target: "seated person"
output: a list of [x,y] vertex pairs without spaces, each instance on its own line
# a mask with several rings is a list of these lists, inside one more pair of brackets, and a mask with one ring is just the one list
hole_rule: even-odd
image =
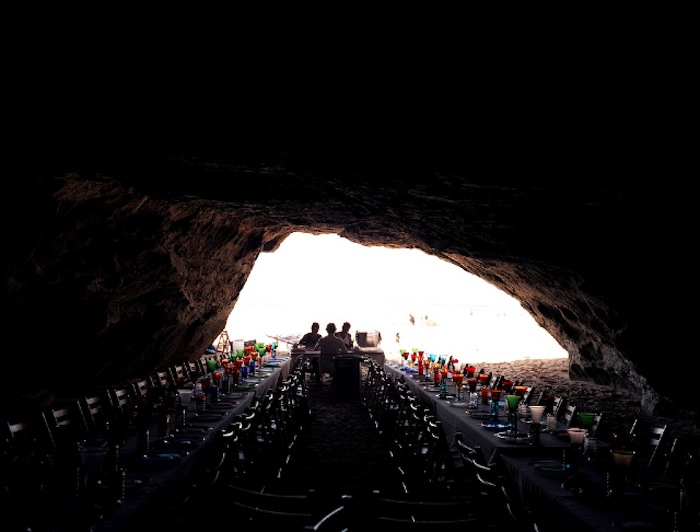
[[342,326],[341,331],[336,333],[336,334],[344,343],[347,349],[350,350],[353,348],[353,339],[350,333],[350,329],[351,325],[349,322],[344,322]]
[[327,373],[334,377],[335,367],[334,356],[348,353],[348,350],[344,342],[335,334],[337,330],[335,323],[327,323],[326,330],[328,334],[318,340],[315,349],[320,351],[320,365],[322,373]]
[[[322,336],[319,332],[320,326],[318,322],[313,322],[311,326],[311,331],[304,334],[298,343],[299,346],[304,348],[307,350],[315,350],[317,343]],[[318,357],[312,355],[311,360],[313,373],[316,375],[316,383],[320,382],[321,375],[319,365]]]
[[308,350],[313,350],[315,347],[318,341],[322,336],[319,332],[320,326],[318,322],[313,322],[311,326],[311,331],[304,334],[298,343],[299,346],[303,347]]

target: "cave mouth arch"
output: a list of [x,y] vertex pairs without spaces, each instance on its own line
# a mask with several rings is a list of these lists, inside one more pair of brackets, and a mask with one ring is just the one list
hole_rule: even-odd
[[[379,330],[382,334],[382,348],[389,358],[397,357],[400,349],[418,348],[432,353],[450,355],[466,361],[493,362],[522,359],[567,358],[569,354],[521,306],[518,301],[484,280],[448,262],[415,249],[368,246],[354,243],[334,233],[318,234],[295,232],[288,236],[276,251],[259,255],[224,329],[232,339],[268,341],[276,337],[305,333],[316,320],[324,327],[331,320],[339,326],[345,321],[351,322],[353,331]],[[335,266],[330,269],[316,259],[333,257]]]

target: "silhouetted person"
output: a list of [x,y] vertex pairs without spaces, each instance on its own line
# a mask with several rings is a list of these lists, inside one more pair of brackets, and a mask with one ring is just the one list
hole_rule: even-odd
[[346,354],[348,351],[345,344],[336,334],[337,329],[335,323],[327,323],[326,331],[327,335],[319,339],[315,349],[320,351],[320,365],[322,373],[334,374],[335,363],[333,357],[340,354]]
[[[308,350],[316,350],[316,345],[322,336],[319,332],[320,326],[318,322],[313,322],[311,326],[311,331],[303,335],[298,344]],[[316,382],[319,383],[321,379],[321,375],[318,357],[312,355],[311,360],[312,367],[316,377]]]
[[346,347],[346,349],[351,350],[353,347],[353,339],[350,333],[350,329],[351,325],[349,322],[344,322],[340,331],[335,334],[342,340]]

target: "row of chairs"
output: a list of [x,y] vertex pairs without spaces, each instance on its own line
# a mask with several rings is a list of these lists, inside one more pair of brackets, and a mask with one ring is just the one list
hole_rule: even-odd
[[140,424],[147,424],[152,422],[162,399],[176,388],[184,386],[206,372],[206,359],[202,357],[196,361],[178,364],[154,372],[150,375],[119,385],[97,385],[59,395],[44,404],[19,405],[3,412],[1,445],[2,493],[4,501],[17,511],[18,518],[33,520],[38,514],[27,509],[24,501],[31,501],[70,486],[66,480],[75,477],[75,469],[79,466],[78,445],[82,442],[105,445],[110,448],[109,467],[114,467],[119,458],[119,447],[124,441],[129,431],[138,430]]
[[459,492],[454,471],[455,462],[441,422],[430,408],[423,405],[419,397],[413,393],[405,380],[401,379],[394,381],[379,364],[370,359],[362,396],[362,401],[378,433],[382,435],[387,444],[389,458],[400,480],[399,491],[402,495],[428,491],[437,495],[456,496]]
[[[222,508],[231,509],[234,518],[222,520],[216,527],[225,531],[229,525],[239,530],[281,519],[282,530],[304,519],[304,525],[313,521],[313,516],[305,515],[304,494],[286,495],[274,493],[274,489],[287,473],[296,448],[310,419],[311,413],[307,389],[302,369],[297,366],[291,370],[289,376],[260,397],[255,397],[243,413],[236,416],[226,428],[217,432],[197,473],[175,496],[171,494],[151,509],[144,523],[161,527],[165,525],[187,529],[201,525],[201,515],[216,515]],[[172,519],[165,521],[164,515],[171,515]]]

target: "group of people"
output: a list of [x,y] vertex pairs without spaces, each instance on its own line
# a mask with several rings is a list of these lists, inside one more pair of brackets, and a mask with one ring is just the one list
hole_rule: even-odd
[[[348,322],[344,322],[339,332],[334,322],[327,323],[326,329],[327,335],[323,336],[319,333],[320,327],[319,322],[313,322],[311,326],[311,331],[303,335],[298,344],[307,349],[320,352],[320,357],[329,356],[333,356],[350,352],[353,347],[353,339],[350,330],[351,324]],[[318,383],[321,379],[321,370],[318,357],[312,357],[313,370]]]

